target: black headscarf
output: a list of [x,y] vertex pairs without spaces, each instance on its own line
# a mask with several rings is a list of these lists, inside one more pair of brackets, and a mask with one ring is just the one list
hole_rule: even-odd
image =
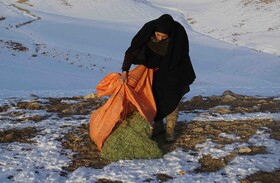
[[[145,24],[138,32],[134,37],[131,42],[131,46],[126,50],[126,54],[130,53],[137,49],[141,49],[151,38],[155,31],[165,33],[169,35],[169,42],[167,50],[165,56],[162,57],[159,65],[159,69],[154,73],[153,84],[153,93],[157,107],[157,114],[154,121],[162,119],[172,112],[178,105],[182,97],[185,93],[189,91],[189,85],[192,84],[196,77],[193,69],[189,55],[189,43],[187,34],[183,26],[172,18],[169,14],[165,14],[156,19],[151,21]],[[143,61],[136,60],[131,63],[136,64],[142,64],[148,66],[150,65]]]
[[171,35],[172,31],[173,23],[174,21],[171,16],[167,15],[165,15],[160,18],[162,19],[158,19],[158,22],[156,23],[155,30],[153,31],[164,33],[170,35]]

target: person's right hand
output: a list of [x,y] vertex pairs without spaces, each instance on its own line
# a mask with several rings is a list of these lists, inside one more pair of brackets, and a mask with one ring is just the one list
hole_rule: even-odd
[[119,79],[119,80],[123,85],[123,83],[127,83],[127,77],[128,79],[127,71],[123,71]]

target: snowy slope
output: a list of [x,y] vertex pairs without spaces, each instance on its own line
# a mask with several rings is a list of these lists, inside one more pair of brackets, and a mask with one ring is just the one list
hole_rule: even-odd
[[[15,97],[23,98],[27,101],[31,101],[29,94],[36,94],[40,96],[53,96],[84,95],[95,91],[96,84],[109,72],[120,72],[123,55],[133,36],[144,23],[159,16],[164,13],[169,13],[187,29],[190,42],[190,55],[198,78],[191,87],[191,92],[187,94],[186,98],[199,95],[219,95],[225,90],[230,90],[242,94],[268,96],[280,94],[279,21],[279,1],[275,0],[268,4],[259,3],[255,1],[205,0],[193,1],[175,0],[171,1],[145,0],[32,0],[17,4],[17,0],[0,0],[0,106],[8,104],[12,105],[19,99]],[[55,139],[74,126],[88,123],[89,115],[82,119],[62,119],[56,124],[57,114],[50,114],[45,111],[24,111],[30,116],[39,114],[52,116],[39,123],[29,122],[15,125],[6,119],[1,122],[0,129],[21,128],[30,126],[43,129],[42,135],[35,138],[38,145],[32,145],[17,143],[0,146],[0,163],[1,169],[0,180],[7,181],[7,177],[12,173],[17,181],[34,182],[39,182],[43,180],[47,182],[91,182],[103,177],[115,180],[123,180],[134,182],[148,178],[159,172],[164,172],[174,176],[181,170],[192,171],[199,166],[198,157],[205,153],[218,153],[212,141],[201,144],[203,153],[196,155],[178,150],[166,155],[162,160],[146,160],[124,161],[117,162],[98,170],[87,168],[81,168],[64,177],[59,175],[61,167],[69,163],[69,159],[60,153],[62,146]],[[250,139],[250,145],[267,146],[271,153],[266,155],[251,157],[242,157],[237,159],[223,170],[210,174],[187,174],[176,178],[177,182],[203,181],[237,182],[237,177],[248,175],[258,170],[264,170],[271,171],[279,167],[275,159],[279,158],[279,142],[269,138],[268,134],[264,131],[260,131]],[[279,114],[259,113],[251,115],[235,115],[221,116],[225,120],[264,119],[270,119],[279,120]],[[227,145],[221,153],[227,153],[234,147]],[[189,121],[190,116],[181,115],[180,120]],[[13,108],[7,112],[18,113],[23,112]],[[246,146],[249,144],[233,144],[238,147]],[[230,172],[228,177],[223,176],[223,172]],[[219,117],[207,116],[216,121]],[[210,120],[202,116],[199,120]],[[32,148],[30,152],[21,151]],[[64,125],[69,128],[61,130]]]
[[149,1],[167,9],[174,9],[181,12],[186,18],[188,22],[194,30],[218,39],[244,46],[260,51],[280,56],[280,41],[276,41],[275,39],[280,37],[280,0],[240,0],[236,1],[224,0],[211,0],[189,1],[182,1],[178,0],[172,1],[151,0]]
[[[78,66],[82,69],[90,70],[94,71],[95,77],[91,82],[87,79],[75,85],[71,84],[72,80],[75,76],[66,76],[67,80],[54,75],[48,79],[40,77],[40,73],[33,73],[38,77],[32,85],[33,80],[27,80],[29,84],[23,88],[21,84],[13,81],[6,80],[1,83],[10,83],[1,85],[2,89],[5,89],[3,97],[13,89],[21,90],[22,89],[28,90],[28,86],[38,86],[38,88],[32,87],[29,89],[59,89],[64,89],[71,90],[79,88],[93,90],[98,81],[110,71],[119,72],[124,52],[129,45],[131,39],[138,29],[147,21],[157,17],[164,12],[172,14],[175,19],[184,25],[189,35],[190,43],[190,54],[198,77],[193,86],[192,92],[189,96],[200,94],[207,94],[220,93],[226,89],[230,89],[236,92],[246,93],[256,95],[273,95],[278,94],[279,88],[279,57],[273,55],[260,53],[247,48],[225,43],[193,31],[190,24],[186,21],[187,16],[179,12],[155,6],[146,1],[98,1],[57,1],[53,0],[45,2],[41,1],[29,1],[23,4],[12,0],[6,0],[1,3],[1,11],[6,19],[1,21],[1,40],[6,41],[10,40],[21,43],[30,50],[23,54],[29,59],[42,61],[43,60],[57,61]],[[11,60],[10,55],[17,54],[5,52],[1,56],[1,60],[7,61]],[[8,70],[0,73],[2,78],[13,78],[9,74],[13,75]],[[173,5],[173,9],[177,7],[183,7],[184,1],[176,1]],[[28,69],[19,66],[23,73],[29,73]],[[16,57],[12,57],[14,61],[22,60],[20,55]],[[50,83],[42,88],[39,83]],[[33,21],[27,25],[23,23]],[[112,11],[113,15],[108,13]],[[23,24],[24,26],[16,27]],[[16,63],[13,67],[17,67]]]

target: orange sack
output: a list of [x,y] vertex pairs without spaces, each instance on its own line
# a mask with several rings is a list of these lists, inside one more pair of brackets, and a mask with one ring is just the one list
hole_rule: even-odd
[[119,81],[120,73],[111,73],[106,76],[96,87],[98,96],[111,96],[105,104],[95,111],[93,111],[90,117],[90,136],[97,146],[100,151],[103,144],[107,137],[109,136],[117,122],[119,122],[130,109],[128,103],[130,103],[135,106],[140,113],[150,124],[152,127],[153,120],[156,114],[156,106],[153,95],[152,90],[153,69],[149,69],[142,65],[140,65],[128,72],[128,82],[123,84]]

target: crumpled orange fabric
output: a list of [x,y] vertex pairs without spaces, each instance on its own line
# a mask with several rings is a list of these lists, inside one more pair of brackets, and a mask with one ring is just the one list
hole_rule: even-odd
[[107,137],[109,136],[117,122],[119,122],[126,113],[126,112],[130,110],[131,106],[127,105],[129,102],[135,106],[140,113],[150,124],[152,127],[153,120],[156,114],[156,106],[152,92],[152,87],[153,69],[149,69],[142,65],[140,65],[128,72],[128,82],[123,84],[119,81],[120,73],[111,73],[106,76],[96,87],[98,96],[110,96],[107,102],[102,106],[91,114],[90,119],[90,136],[97,146],[100,151],[103,144]]

